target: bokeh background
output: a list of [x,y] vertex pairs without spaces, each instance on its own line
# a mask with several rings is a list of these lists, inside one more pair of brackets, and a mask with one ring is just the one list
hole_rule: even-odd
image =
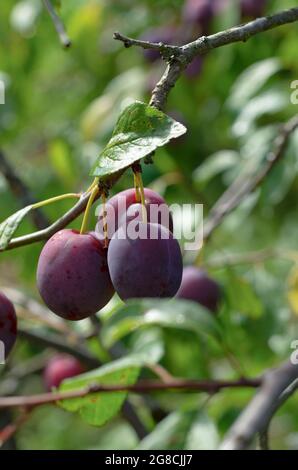
[[[118,115],[134,99],[147,101],[165,66],[160,58],[136,48],[125,49],[122,44],[113,40],[113,32],[118,31],[129,36],[180,44],[186,43],[204,33],[216,32],[249,19],[237,0],[217,0],[213,15],[189,13],[183,0],[62,0],[59,12],[74,45],[68,50],[62,49],[50,18],[39,0],[7,0],[1,4],[0,27],[0,78],[6,83],[6,104],[0,106],[0,146],[9,162],[38,201],[61,193],[84,190],[90,183],[89,169],[109,138]],[[297,24],[292,24],[257,36],[245,44],[235,44],[212,51],[189,67],[171,93],[165,111],[186,125],[188,133],[177,141],[156,152],[154,164],[144,167],[144,183],[161,193],[169,203],[203,202],[205,214],[238,174],[248,169],[258,171],[271,146],[280,124],[297,113],[297,105],[291,103],[291,81],[298,79],[297,46]],[[295,282],[298,241],[297,206],[298,174],[298,135],[297,131],[284,157],[260,188],[250,195],[222,224],[205,247],[203,261],[223,287],[224,301],[220,315],[230,349],[248,375],[254,376],[290,356],[292,340],[297,339],[298,289]],[[153,448],[214,448],[251,396],[252,392],[227,390],[214,397],[204,406],[205,396],[193,394],[161,394],[156,397],[169,415],[158,425],[146,410],[142,398],[134,397],[136,406],[152,432],[142,447]],[[136,434],[120,416],[101,428],[90,427],[77,416],[47,405],[35,411],[15,436],[14,445],[19,449],[132,449],[139,445]],[[225,356],[211,346],[202,347],[193,333],[162,330],[164,353],[162,364],[174,375],[192,378],[231,377],[235,374]],[[0,254],[0,287],[14,288],[39,301],[34,273],[42,244],[37,244]],[[293,397],[275,418],[271,431],[272,447],[288,449],[298,448],[298,398]],[[227,266],[212,267],[212,259],[226,254],[251,252],[265,248],[276,249],[285,255],[274,255],[261,262]],[[43,348],[20,339],[6,367],[0,366],[0,389],[11,369],[44,353]],[[0,209],[1,221],[21,207],[22,201],[12,194],[5,178],[0,173]],[[28,394],[44,391],[40,373],[31,373],[18,381],[15,391]],[[43,210],[52,222],[72,205],[68,200]],[[296,1],[268,1],[262,10],[267,13],[298,5]],[[133,186],[132,174],[128,171],[112,192]],[[203,405],[206,412],[204,420],[193,423],[194,410]],[[28,217],[18,233],[28,233],[36,229]],[[46,328],[27,319],[24,313],[21,320],[35,328]],[[79,228],[80,219],[72,225]]]

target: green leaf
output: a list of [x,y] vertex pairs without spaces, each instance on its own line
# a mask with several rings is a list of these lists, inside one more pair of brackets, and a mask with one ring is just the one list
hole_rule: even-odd
[[32,205],[23,208],[15,213],[9,217],[3,222],[0,225],[0,250],[5,250],[8,245],[18,227],[23,219],[30,211],[32,209]]
[[213,178],[218,175],[230,168],[234,168],[239,161],[240,157],[237,151],[231,150],[223,150],[215,153],[211,155],[198,167],[196,169],[193,174],[193,178],[195,183],[203,187]]
[[191,427],[186,440],[185,449],[190,450],[215,450],[218,446],[220,441],[218,432],[216,427],[214,423],[207,414],[203,411],[199,411]]
[[237,110],[241,110],[244,105],[252,98],[275,73],[281,69],[281,62],[276,58],[269,58],[256,63],[247,68],[237,79],[234,85],[227,103],[231,109]]
[[103,343],[108,347],[129,333],[143,327],[156,325],[168,328],[175,328],[192,331],[200,335],[210,335],[217,338],[219,331],[219,327],[215,318],[204,308],[193,302],[183,300],[171,299],[142,299],[129,301],[124,305],[119,307],[110,319],[104,325],[101,332]]
[[186,128],[181,124],[157,109],[144,103],[136,101],[125,109],[121,114],[115,128],[111,139],[99,157],[91,173],[93,176],[104,177],[112,174],[131,165],[160,147],[166,144],[173,138],[177,138],[186,132]]
[[[115,384],[124,386],[129,385],[133,385],[137,380],[140,370],[140,360],[136,357],[132,356],[112,362],[97,369],[74,378],[65,380],[59,387],[59,391],[65,391],[82,389],[91,385]],[[79,412],[82,418],[91,425],[100,426],[104,424],[118,413],[127,395],[127,392],[101,392],[99,393],[93,393],[84,397],[60,401],[59,405],[68,411],[75,412]]]
[[288,105],[288,101],[289,99],[287,93],[275,89],[271,89],[252,99],[245,105],[243,107],[239,115],[233,125],[232,130],[233,134],[237,137],[242,137],[253,128],[258,119],[266,114],[273,114],[280,111]]
[[[151,330],[141,345],[138,341],[134,346],[133,353],[126,357],[112,362],[97,369],[65,381],[60,385],[59,390],[63,391],[76,390],[87,387],[91,385],[102,384],[133,385],[137,380],[142,366],[154,363],[159,361],[163,354],[163,349],[158,342],[160,338],[159,332]],[[82,418],[88,423],[96,426],[100,426],[116,415],[119,411],[127,395],[127,392],[109,392],[101,393],[93,393],[84,397],[61,401],[59,404],[65,409],[72,412],[79,412]]]

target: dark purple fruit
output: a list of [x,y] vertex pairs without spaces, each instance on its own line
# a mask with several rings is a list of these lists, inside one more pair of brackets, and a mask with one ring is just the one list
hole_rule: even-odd
[[17,320],[16,313],[14,307],[12,303],[4,294],[0,292],[0,340],[2,343],[0,349],[1,353],[4,346],[4,358],[7,358],[15,343],[17,335]]
[[84,372],[84,368],[78,359],[70,355],[66,354],[58,354],[51,358],[45,368],[43,376],[45,387],[49,392],[53,388],[57,388],[63,380],[82,374]]
[[241,0],[240,3],[241,16],[244,18],[248,17],[253,18],[261,17],[265,14],[266,4],[266,0]]
[[221,291],[217,282],[212,279],[202,270],[192,266],[187,266],[183,271],[182,281],[176,297],[183,299],[191,300],[198,303],[215,313],[217,311],[219,303],[221,299]]
[[90,233],[82,234],[74,230],[65,229],[58,232],[47,242],[42,251],[39,259],[37,271],[37,285],[41,296],[49,309],[58,315],[68,320],[81,320],[94,314],[107,304],[113,295],[114,291],[109,275],[105,250],[102,242]]
[[201,73],[203,66],[203,57],[201,56],[196,56],[193,61],[189,64],[185,70],[185,73],[186,75],[189,79],[198,78],[198,77]]
[[173,297],[176,293],[181,282],[182,274],[182,258],[180,248],[178,242],[166,228],[157,224],[139,222],[135,231],[140,234],[137,238],[131,239],[125,231],[125,227],[120,227],[113,237],[109,245],[108,254],[108,264],[111,277],[114,287],[120,297],[124,300],[131,298],[162,297]]
[[186,0],[183,10],[183,17],[185,22],[192,25],[198,25],[203,35],[208,33],[209,27],[214,15],[215,11],[215,4],[214,0]]

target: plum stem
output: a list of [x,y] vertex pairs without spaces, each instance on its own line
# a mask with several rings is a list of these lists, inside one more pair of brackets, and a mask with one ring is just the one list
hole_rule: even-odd
[[135,177],[137,181],[137,184],[139,188],[141,201],[142,209],[142,221],[145,223],[147,223],[147,216],[146,205],[144,189],[142,177],[141,173],[137,171],[136,173],[135,171]]
[[33,204],[31,208],[36,209],[55,202],[66,199],[71,198],[78,198],[78,200],[81,196],[81,194],[77,193],[67,193],[65,194],[53,197],[49,199]]
[[141,202],[141,198],[139,184],[138,179],[135,172],[134,173],[134,184],[136,196],[136,202],[139,203]]
[[107,248],[108,246],[108,229],[107,220],[106,201],[106,195],[104,191],[102,192],[103,210],[103,222],[104,240],[104,247]]
[[92,190],[85,210],[82,224],[81,228],[80,233],[83,234],[87,231],[89,221],[89,217],[92,205],[94,201],[100,190],[99,189],[98,185],[96,184]]
[[95,187],[99,184],[99,177],[98,177],[94,178],[94,179],[92,183],[85,192],[87,193],[92,191],[94,188]]

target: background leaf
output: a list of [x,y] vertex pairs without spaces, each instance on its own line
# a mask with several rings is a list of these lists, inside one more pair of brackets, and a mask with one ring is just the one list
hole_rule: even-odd
[[269,58],[253,64],[240,74],[233,86],[228,100],[228,104],[232,109],[239,110],[263,87],[267,80],[281,69],[281,62],[276,58]]
[[257,318],[261,316],[263,312],[263,308],[262,304],[260,300],[257,296],[254,290],[252,285],[244,278],[236,274],[229,270],[228,275],[228,280],[225,291],[230,308],[241,313],[252,317]]
[[128,301],[125,305],[121,306],[104,325],[101,332],[103,342],[108,346],[112,344],[131,332],[143,327],[154,325],[169,328],[175,328],[192,331],[200,335],[210,335],[217,337],[219,330],[218,324],[210,312],[193,302],[175,299],[167,300],[140,299]]
[[199,411],[196,416],[187,436],[185,447],[188,450],[215,450],[218,446],[220,441],[220,437],[215,424],[210,418],[204,411]]

